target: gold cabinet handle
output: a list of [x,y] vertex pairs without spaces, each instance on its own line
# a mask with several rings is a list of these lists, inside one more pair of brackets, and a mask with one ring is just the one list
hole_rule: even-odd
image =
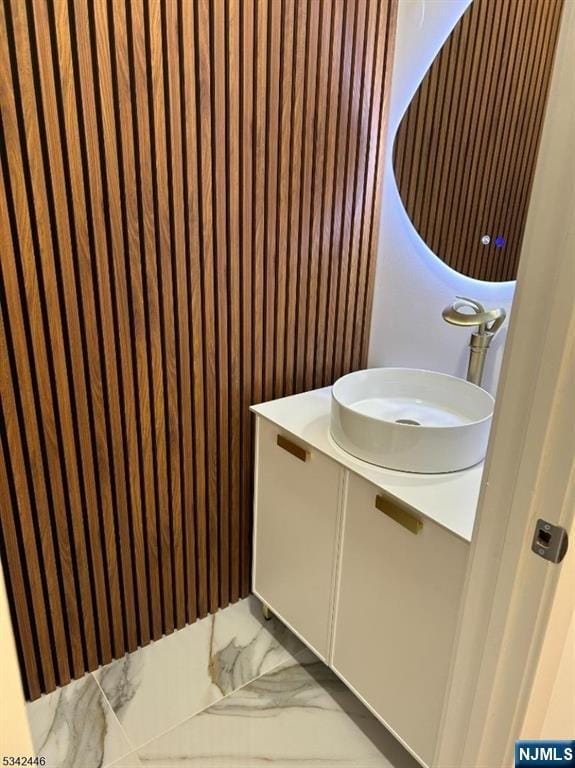
[[309,451],[279,433],[277,436],[277,445],[284,450],[303,462],[307,461],[310,455]]
[[401,525],[414,534],[418,534],[423,526],[423,522],[415,515],[395,503],[387,497],[383,495],[377,495],[375,501],[376,508]]

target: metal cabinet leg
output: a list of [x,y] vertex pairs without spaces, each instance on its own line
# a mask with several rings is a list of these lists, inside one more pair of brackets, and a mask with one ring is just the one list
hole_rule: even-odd
[[272,618],[272,614],[270,609],[268,605],[264,603],[262,603],[262,614],[265,620],[268,621]]

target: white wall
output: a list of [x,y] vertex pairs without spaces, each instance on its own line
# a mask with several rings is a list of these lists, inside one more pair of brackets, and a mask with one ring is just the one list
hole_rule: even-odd
[[[404,366],[431,369],[465,377],[467,368],[469,331],[448,325],[441,317],[441,311],[457,294],[474,298],[485,304],[487,308],[502,306],[510,310],[516,282],[489,283],[467,278],[448,267],[426,246],[413,227],[401,203],[392,167],[393,138],[405,111],[432,61],[471,0],[399,0],[398,22],[382,193],[382,207],[369,354],[369,366]],[[496,389],[507,328],[507,321],[494,340],[488,354],[483,384],[492,393]]]
[[21,683],[20,672],[5,587],[2,565],[0,562],[0,689],[1,693],[0,706],[0,758],[20,755],[33,756],[34,754],[27,718],[25,701]]

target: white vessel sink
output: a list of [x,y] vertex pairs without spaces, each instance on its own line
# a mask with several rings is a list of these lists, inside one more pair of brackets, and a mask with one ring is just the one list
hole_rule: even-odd
[[495,398],[483,389],[462,379],[445,374],[423,370],[403,368],[378,368],[354,372],[340,378],[332,388],[330,429],[333,439],[342,449],[359,458],[382,467],[417,473],[442,473],[464,469],[481,461],[485,456]]

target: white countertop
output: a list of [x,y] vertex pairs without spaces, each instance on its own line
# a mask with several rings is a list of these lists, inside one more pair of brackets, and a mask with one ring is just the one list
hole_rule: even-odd
[[351,471],[371,482],[390,495],[396,498],[466,541],[470,543],[474,524],[483,469],[483,463],[462,471],[442,474],[421,474],[402,472],[378,467],[356,458],[344,451],[333,441],[329,432],[331,397],[331,386],[251,406],[252,411],[304,441],[311,447],[330,457]]

